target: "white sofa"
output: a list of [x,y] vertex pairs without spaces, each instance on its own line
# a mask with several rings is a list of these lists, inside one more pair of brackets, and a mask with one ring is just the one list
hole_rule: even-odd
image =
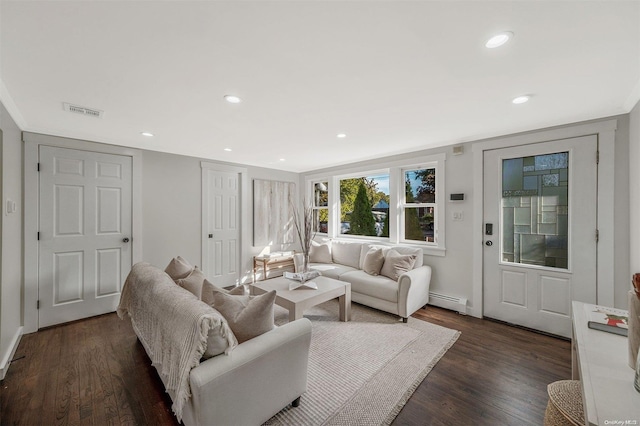
[[[383,246],[370,243],[332,240],[319,244],[315,242],[311,248],[310,261],[310,269],[317,270],[324,276],[351,283],[351,299],[355,302],[398,315],[406,322],[410,315],[427,304],[429,299],[429,290],[431,275],[431,267],[423,264],[423,253],[421,248],[398,246]],[[362,270],[366,254],[372,249],[381,248],[386,260],[391,249],[402,255],[415,255],[415,262],[411,270],[403,273],[395,280],[383,275],[372,275]],[[327,256],[327,247],[329,252]]]
[[[301,395],[306,391],[308,358],[311,335],[311,322],[305,318],[291,322],[239,344],[220,313],[177,284],[163,271],[147,263],[139,263],[133,267],[124,285],[118,313],[119,317],[130,316],[133,327],[173,401],[172,408],[178,420],[188,425],[260,425],[289,404],[298,405]],[[187,373],[182,375],[184,382],[171,386],[169,378],[176,369]],[[212,349],[217,348],[212,353],[220,353],[207,359],[201,358]],[[176,328],[185,332],[175,334]]]

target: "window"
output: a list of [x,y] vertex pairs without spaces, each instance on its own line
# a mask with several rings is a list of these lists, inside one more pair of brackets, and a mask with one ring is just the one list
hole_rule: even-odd
[[384,237],[389,236],[389,178],[389,174],[378,174],[368,176],[340,179],[340,221],[339,234]]
[[312,206],[313,210],[313,220],[315,233],[328,233],[328,222],[329,218],[328,209],[328,203],[329,185],[328,181],[313,182],[313,202]]
[[402,211],[401,232],[400,239],[404,241],[418,241],[432,243],[436,242],[437,231],[436,210],[436,168],[403,169],[404,185],[404,191],[402,203]]
[[342,168],[343,172],[330,175],[308,176],[309,199],[313,198],[314,217],[317,231],[323,233],[330,238],[351,237],[381,240],[381,244],[408,244],[422,247],[425,254],[445,256],[445,204],[444,176],[446,155],[442,153],[433,155],[413,158],[411,162],[404,160],[385,162],[383,167],[350,169]]

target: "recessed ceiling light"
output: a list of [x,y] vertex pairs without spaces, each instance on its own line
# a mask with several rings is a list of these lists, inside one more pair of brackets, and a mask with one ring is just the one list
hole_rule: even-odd
[[524,95],[523,96],[519,96],[513,99],[512,102],[512,103],[517,104],[522,104],[528,102],[530,98],[530,96]]
[[141,132],[141,135],[148,137],[153,137],[154,135],[153,133],[147,132]]
[[344,133],[340,133],[335,136],[338,138],[345,138],[347,135]]
[[232,95],[225,95],[224,98],[227,102],[236,104],[241,102],[242,100],[238,96]]
[[492,37],[486,42],[485,46],[488,48],[495,48],[503,45],[509,41],[513,36],[513,32],[507,31],[498,34]]
[[279,161],[282,162],[286,161],[284,158],[280,158]]
[[233,150],[230,148],[224,148],[224,151],[230,152]]

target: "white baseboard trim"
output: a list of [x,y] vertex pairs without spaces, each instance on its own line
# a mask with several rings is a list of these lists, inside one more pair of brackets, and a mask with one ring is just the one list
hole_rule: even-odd
[[23,328],[21,325],[17,330],[11,342],[9,349],[7,353],[0,364],[0,380],[4,379],[9,368],[11,361],[13,358],[20,342],[21,337],[23,333]]

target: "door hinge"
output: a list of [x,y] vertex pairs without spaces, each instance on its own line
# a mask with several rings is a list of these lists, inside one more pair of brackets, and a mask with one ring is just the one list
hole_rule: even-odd
[[40,172],[40,164],[38,161],[37,166],[37,171]]
[[600,242],[599,241],[599,231],[600,230],[596,229],[595,236],[596,243]]
[[39,311],[40,307],[40,302],[41,301],[37,300],[37,308]]
[[39,242],[40,238],[40,232],[37,232],[37,239]]
[[596,164],[599,164],[600,156],[599,150],[597,150],[596,153]]

